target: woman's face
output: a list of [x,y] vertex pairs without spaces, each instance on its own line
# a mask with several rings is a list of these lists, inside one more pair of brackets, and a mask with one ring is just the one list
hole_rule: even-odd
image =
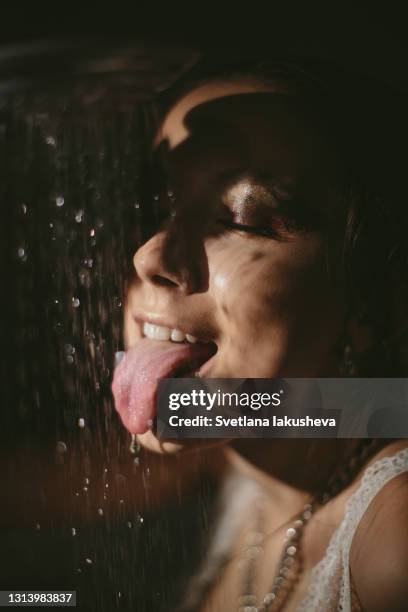
[[[242,81],[202,85],[175,104],[163,121],[155,145],[166,168],[167,186],[159,195],[165,219],[161,228],[134,255],[134,277],[129,287],[126,306],[125,339],[128,350],[144,337],[144,321],[180,331],[216,344],[217,352],[200,368],[200,375],[216,378],[336,376],[338,365],[337,347],[343,330],[346,307],[342,283],[336,271],[328,273],[328,256],[334,261],[344,215],[333,194],[336,165],[322,132],[303,110],[301,98],[254,82]],[[159,350],[166,351],[171,341],[154,340]],[[150,446],[154,446],[152,432],[140,436]]]

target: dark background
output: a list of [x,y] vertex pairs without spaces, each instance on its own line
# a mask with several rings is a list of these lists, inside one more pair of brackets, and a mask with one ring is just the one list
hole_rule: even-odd
[[249,2],[240,4],[232,2],[141,2],[115,4],[99,2],[57,4],[23,2],[8,3],[2,9],[0,40],[3,44],[23,43],[40,38],[95,36],[105,40],[113,36],[120,40],[129,37],[143,37],[151,40],[189,44],[212,50],[215,48],[264,51],[335,60],[354,69],[380,76],[387,80],[407,85],[406,67],[407,47],[406,23],[403,3],[391,3],[376,7],[371,3],[355,3],[351,5],[345,2],[309,3],[295,2]]

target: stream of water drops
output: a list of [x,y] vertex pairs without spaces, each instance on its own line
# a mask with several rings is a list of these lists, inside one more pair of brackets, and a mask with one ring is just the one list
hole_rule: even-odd
[[141,459],[139,443],[124,430],[113,406],[110,388],[114,367],[123,355],[122,333],[124,298],[132,257],[151,218],[157,196],[148,192],[143,182],[143,170],[149,157],[156,109],[143,101],[122,109],[109,106],[104,99],[86,100],[74,93],[53,91],[51,96],[34,92],[10,96],[0,107],[0,195],[2,203],[8,271],[5,293],[7,330],[4,349],[7,356],[0,433],[2,439],[4,480],[9,506],[4,517],[5,533],[0,571],[3,588],[74,589],[81,593],[81,610],[154,612],[164,610],[174,588],[169,576],[175,550],[188,560],[186,542],[194,537],[197,509],[203,514],[204,497],[195,498],[184,523],[179,518],[180,506],[173,504],[159,520],[149,506],[154,490],[149,462]]

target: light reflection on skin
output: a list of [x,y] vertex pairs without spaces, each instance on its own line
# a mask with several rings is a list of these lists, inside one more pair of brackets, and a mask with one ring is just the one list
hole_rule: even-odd
[[[323,229],[287,230],[270,214],[295,191],[311,208],[325,217],[329,210],[341,228],[342,216],[330,194],[335,177],[334,160],[318,131],[301,113],[301,102],[294,97],[282,95],[282,87],[276,90],[251,82],[209,84],[198,88],[177,103],[164,120],[156,145],[167,149],[166,159],[169,181],[176,196],[177,217],[140,248],[134,258],[136,274],[129,288],[125,322],[125,337],[128,348],[140,339],[140,329],[131,316],[135,310],[161,314],[179,322],[182,329],[197,329],[217,343],[218,350],[207,377],[337,376],[338,371],[337,348],[344,330],[347,305],[341,281],[331,282],[327,272],[327,235]],[[221,221],[237,222],[250,226],[270,224],[283,232],[280,240],[223,226]],[[150,449],[170,451],[181,447],[170,442],[160,445],[150,431],[139,438]],[[265,173],[272,173],[276,180],[276,200],[271,194],[270,185],[258,182]],[[235,174],[239,179],[222,190],[222,177]]]

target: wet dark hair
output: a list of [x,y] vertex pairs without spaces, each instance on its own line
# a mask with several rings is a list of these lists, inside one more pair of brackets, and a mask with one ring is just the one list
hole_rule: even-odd
[[346,279],[351,312],[372,329],[376,342],[372,349],[360,357],[362,371],[369,375],[397,375],[403,373],[404,347],[401,343],[406,335],[408,295],[408,208],[406,202],[406,150],[408,143],[407,97],[405,93],[375,78],[347,72],[332,64],[324,62],[271,60],[251,57],[235,57],[224,60],[218,56],[204,58],[182,79],[162,95],[161,108],[163,113],[187,92],[207,82],[243,79],[251,79],[264,84],[283,84],[289,93],[303,98],[308,112],[323,126],[342,167],[341,180],[336,188],[345,212],[342,239],[342,271]]

